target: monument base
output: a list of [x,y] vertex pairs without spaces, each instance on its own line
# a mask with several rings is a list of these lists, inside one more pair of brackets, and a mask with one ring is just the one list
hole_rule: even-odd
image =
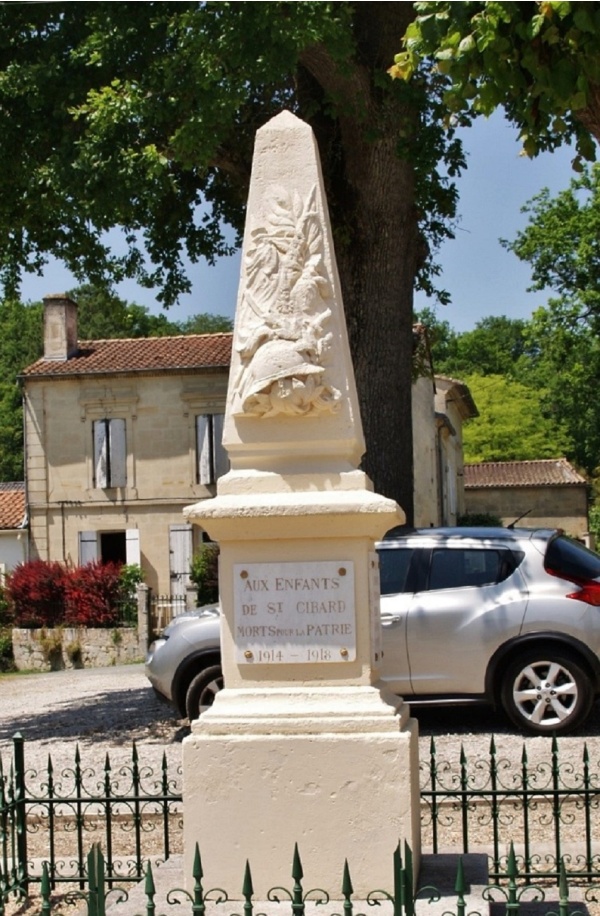
[[191,875],[195,843],[199,843],[206,886],[241,889],[246,861],[250,862],[255,898],[264,899],[272,886],[292,888],[293,843],[297,843],[305,877],[305,888],[319,887],[340,900],[344,860],[348,860],[355,896],[361,898],[377,888],[393,891],[393,854],[398,842],[407,842],[413,850],[415,873],[420,861],[420,809],[417,724],[403,700],[373,686],[307,687],[267,688],[226,689],[219,693],[213,707],[192,724],[192,733],[183,743],[185,875]]

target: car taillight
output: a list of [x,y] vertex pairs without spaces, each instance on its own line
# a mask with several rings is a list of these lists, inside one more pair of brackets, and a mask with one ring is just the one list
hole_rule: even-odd
[[600,582],[595,580],[581,579],[571,576],[567,576],[555,570],[546,567],[546,572],[552,575],[566,580],[572,582],[579,587],[578,591],[567,594],[566,597],[572,599],[579,600],[593,606],[600,606]]
[[570,593],[566,595],[566,597],[582,601],[594,606],[600,606],[600,583],[592,581],[583,584],[578,592]]

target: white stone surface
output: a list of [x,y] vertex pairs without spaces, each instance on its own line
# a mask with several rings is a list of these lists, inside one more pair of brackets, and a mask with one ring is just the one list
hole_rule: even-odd
[[[219,587],[223,613],[221,646],[225,688],[184,741],[184,872],[190,874],[195,843],[201,847],[205,866],[222,886],[232,885],[250,857],[255,890],[259,897],[277,882],[286,884],[295,842],[312,882],[338,897],[343,856],[353,860],[352,878],[357,895],[393,884],[392,854],[399,841],[410,842],[418,869],[420,854],[417,729],[402,701],[381,692],[377,685],[381,655],[379,589],[373,543],[405,517],[395,502],[374,493],[369,479],[357,469],[365,447],[315,139],[310,128],[286,111],[257,132],[224,431],[232,470],[219,481],[216,497],[188,508],[185,515],[220,542]],[[290,573],[337,563],[349,572],[354,615],[352,653],[343,664],[329,660],[240,662],[240,651],[248,651],[236,631],[236,576],[240,569],[285,567]]]
[[[345,857],[352,863],[352,882],[358,898],[377,887],[393,886],[392,859],[397,843],[406,839],[419,856],[419,794],[411,790],[412,775],[418,771],[416,724],[399,698],[383,696],[375,687],[333,689],[308,687],[282,690],[225,690],[222,701],[194,724],[192,735],[184,741],[184,846],[187,857],[201,829],[203,865],[212,882],[224,886],[242,872],[246,859],[251,859],[254,889],[259,899],[274,884],[287,884],[295,842],[312,886],[322,887],[336,899],[340,893],[339,880]],[[193,797],[195,803],[192,815],[187,801]]]

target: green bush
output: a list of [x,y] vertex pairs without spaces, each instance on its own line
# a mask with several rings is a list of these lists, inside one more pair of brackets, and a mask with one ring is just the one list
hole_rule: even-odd
[[191,580],[196,586],[198,590],[197,606],[216,603],[219,599],[218,572],[218,565],[219,547],[217,543],[207,541],[192,558],[190,573]]
[[120,589],[120,620],[123,625],[137,626],[138,613],[137,592],[137,586],[143,582],[143,574],[140,566],[135,564],[121,566],[119,577]]
[[11,629],[0,629],[0,672],[6,672],[15,670]]
[[481,512],[483,513],[467,513],[459,517],[457,521],[457,525],[463,527],[502,527],[503,525],[502,520],[497,516],[491,513]]
[[589,531],[594,535],[597,548],[600,547],[600,504],[595,504],[590,508],[589,515]]
[[4,587],[0,586],[0,631],[4,628],[9,628],[13,626],[14,616],[12,607],[7,597]]

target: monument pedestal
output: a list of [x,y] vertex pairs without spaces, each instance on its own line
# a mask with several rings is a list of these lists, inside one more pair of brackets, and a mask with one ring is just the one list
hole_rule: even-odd
[[[356,488],[325,490],[317,474],[315,491],[270,492],[268,499],[224,480],[223,494],[187,510],[187,517],[201,522],[220,543],[220,588],[222,607],[222,655],[226,689],[217,695],[214,705],[197,720],[184,744],[184,828],[185,874],[191,874],[194,845],[199,842],[205,874],[210,884],[238,890],[246,860],[250,861],[255,892],[261,900],[274,885],[288,886],[295,842],[298,846],[307,882],[339,897],[343,861],[347,858],[355,891],[360,897],[377,888],[393,889],[393,850],[406,840],[413,850],[415,871],[419,868],[420,842],[417,727],[403,701],[377,686],[377,670],[382,659],[379,599],[379,569],[373,542],[398,520],[397,504],[368,490],[365,476],[356,470],[349,478]],[[227,491],[238,489],[235,499]]]
[[230,893],[240,889],[246,860],[250,862],[256,899],[264,899],[271,886],[291,887],[291,870],[295,842],[299,850],[307,886],[323,888],[335,899],[340,897],[344,860],[348,860],[354,890],[359,899],[378,888],[393,891],[392,855],[399,841],[407,841],[415,854],[415,867],[418,871],[420,846],[417,733],[415,720],[409,718],[407,707],[399,698],[383,694],[375,686],[354,686],[223,690],[215,706],[194,723],[191,736],[184,741],[184,823],[185,873],[190,874],[195,841],[199,841],[205,875],[212,886],[226,887]]

